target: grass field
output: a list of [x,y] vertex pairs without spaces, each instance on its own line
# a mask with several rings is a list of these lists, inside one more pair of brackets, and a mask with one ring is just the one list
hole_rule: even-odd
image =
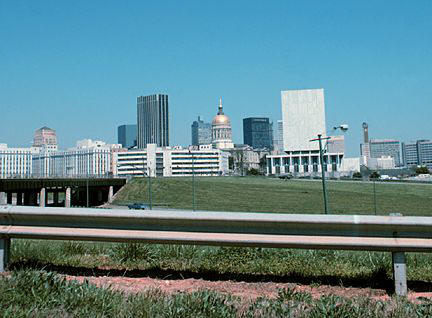
[[[321,181],[299,180],[281,180],[276,178],[254,177],[201,177],[195,179],[195,201],[197,210],[260,212],[309,213],[323,213],[323,206],[322,185]],[[376,206],[377,214],[386,215],[397,212],[406,215],[432,215],[432,184],[423,184],[376,183]],[[340,181],[328,181],[328,198],[330,214],[375,214],[373,183]],[[152,180],[152,198],[154,204],[171,208],[184,209],[192,209],[192,178],[157,178]],[[134,202],[148,202],[148,180],[144,178],[134,178],[116,196],[115,204],[122,205]]]

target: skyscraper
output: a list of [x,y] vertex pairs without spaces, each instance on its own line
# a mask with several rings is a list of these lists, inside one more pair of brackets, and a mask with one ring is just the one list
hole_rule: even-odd
[[205,123],[198,115],[198,120],[193,122],[192,126],[191,124],[192,145],[197,145],[195,146],[202,145],[211,144],[212,142],[212,125],[209,123]]
[[310,142],[311,139],[316,138],[318,134],[325,136],[326,132],[324,105],[324,89],[309,89],[305,90],[289,90],[281,92],[282,106],[283,132],[284,151],[305,151],[318,150],[319,146],[317,142]]
[[55,130],[45,126],[41,128],[36,130],[34,134],[34,138],[33,147],[45,148],[47,150],[57,150],[58,148],[57,139]]
[[397,140],[371,139],[369,143],[370,153],[370,158],[379,158],[389,156],[393,158],[396,166],[401,166],[400,146],[400,142]]
[[432,140],[419,140],[416,142],[406,143],[402,143],[402,149],[403,159],[404,165],[408,167],[420,165],[421,166],[425,166],[432,171]]
[[169,127],[168,104],[168,95],[160,94],[155,94],[153,95],[137,97],[137,128],[138,132],[137,137],[137,146],[142,149],[146,148],[147,144],[155,144],[160,147],[164,147],[169,146]]
[[252,117],[243,119],[243,128],[244,144],[251,146],[253,148],[259,149],[263,148],[272,149],[273,137],[272,130],[272,126],[270,122],[269,118],[257,117]]
[[122,145],[122,147],[127,148],[131,148],[137,145],[137,125],[135,124],[130,124],[128,125],[124,125],[118,126],[118,143]]

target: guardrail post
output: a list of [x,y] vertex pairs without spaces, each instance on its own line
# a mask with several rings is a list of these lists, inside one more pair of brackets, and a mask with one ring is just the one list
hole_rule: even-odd
[[0,272],[4,272],[6,269],[7,265],[9,261],[10,251],[10,239],[8,238],[1,238],[0,241]]
[[406,266],[405,253],[403,252],[392,252],[393,274],[394,281],[395,285],[395,291],[396,295],[401,296],[406,296],[407,294],[407,285],[406,270]]

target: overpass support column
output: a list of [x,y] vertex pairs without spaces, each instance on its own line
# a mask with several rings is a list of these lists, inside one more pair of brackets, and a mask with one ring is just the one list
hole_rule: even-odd
[[6,193],[4,192],[0,192],[0,205],[5,205],[7,204],[7,200]]
[[407,285],[406,270],[406,266],[405,253],[403,252],[392,252],[393,274],[394,281],[395,285],[395,291],[396,295],[401,296],[406,296],[407,294]]
[[53,200],[54,206],[57,206],[59,202],[59,193],[56,189],[53,193]]
[[40,190],[39,197],[39,206],[41,207],[45,207],[46,203],[46,190],[47,189],[43,188]]
[[71,206],[71,189],[69,186],[67,189],[66,187],[65,196],[65,206],[66,208],[70,208]]
[[114,194],[114,190],[113,186],[111,186],[109,187],[108,198],[108,203],[112,203]]
[[17,199],[16,204],[18,206],[23,205],[23,199],[22,192],[17,192],[16,201]]
[[11,205],[12,203],[12,192],[7,192],[7,204]]
[[0,273],[5,271],[8,263],[9,262],[10,250],[10,239],[8,238],[1,238],[0,241]]

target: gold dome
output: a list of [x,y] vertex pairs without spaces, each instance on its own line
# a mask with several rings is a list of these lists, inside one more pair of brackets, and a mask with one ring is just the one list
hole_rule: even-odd
[[218,114],[213,118],[212,125],[230,125],[230,121],[229,117],[224,114],[223,111],[222,104],[222,100],[220,97],[220,102]]

